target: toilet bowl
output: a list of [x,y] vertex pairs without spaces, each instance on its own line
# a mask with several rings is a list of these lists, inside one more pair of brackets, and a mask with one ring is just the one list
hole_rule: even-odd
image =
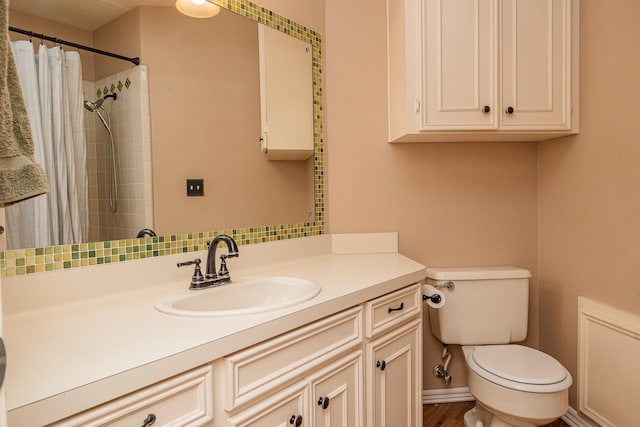
[[465,418],[465,427],[511,426],[526,427],[546,425],[555,420],[565,413],[568,407],[568,389],[572,383],[572,376],[561,364],[551,357],[537,350],[519,345],[462,346],[468,369],[468,379],[470,391],[477,401],[477,405]]
[[568,407],[568,390],[572,383],[572,376],[558,361],[543,352],[514,343],[523,341],[527,336],[529,271],[520,267],[427,268],[427,284],[438,288],[444,295],[445,305],[428,308],[432,334],[444,344],[458,344],[462,346],[468,369],[468,383],[470,391],[476,400],[476,406],[465,415],[465,427],[501,427],[512,426],[523,427],[540,426],[552,422],[565,413]]

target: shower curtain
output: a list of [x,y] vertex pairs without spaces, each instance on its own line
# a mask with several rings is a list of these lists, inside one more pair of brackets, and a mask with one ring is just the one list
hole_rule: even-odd
[[41,44],[36,55],[31,41],[17,41],[11,43],[16,62],[22,90],[32,129],[36,161],[42,165],[48,177],[50,193],[6,208],[7,243],[8,249],[38,247],[64,244],[81,243],[88,236],[88,203],[86,162],[81,65],[79,53],[75,51],[64,52],[59,46],[49,48]]

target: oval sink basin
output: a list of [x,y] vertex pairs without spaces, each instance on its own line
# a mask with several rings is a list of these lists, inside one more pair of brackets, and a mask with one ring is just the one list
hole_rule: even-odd
[[203,290],[185,290],[171,295],[156,302],[155,308],[164,313],[182,316],[203,317],[237,316],[264,312],[295,305],[313,298],[320,292],[320,286],[312,281],[293,277],[277,276],[269,276],[267,277],[248,277],[235,280],[231,283]]

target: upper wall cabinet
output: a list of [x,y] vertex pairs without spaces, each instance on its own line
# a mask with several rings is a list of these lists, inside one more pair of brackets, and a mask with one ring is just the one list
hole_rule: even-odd
[[579,0],[388,0],[388,51],[389,137],[391,142],[474,141],[533,141],[550,139],[578,132],[578,82]]
[[312,46],[304,42],[270,27],[260,24],[258,29],[259,41],[259,49],[262,143],[262,149],[269,160],[306,160],[314,154]]

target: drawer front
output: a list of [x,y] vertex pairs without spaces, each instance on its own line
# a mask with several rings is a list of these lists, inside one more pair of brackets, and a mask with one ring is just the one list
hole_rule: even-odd
[[95,408],[53,424],[53,426],[120,426],[124,427],[141,426],[147,417],[153,414],[156,420],[152,425],[173,426],[201,426],[213,420],[212,370],[210,365],[186,373],[138,391]]
[[380,297],[365,304],[366,327],[366,337],[370,338],[382,332],[386,331],[395,327],[407,320],[421,313],[422,308],[421,287],[419,283]]
[[362,342],[362,307],[356,307],[330,317],[323,319],[224,358],[227,378],[227,392],[225,410],[230,411],[248,402],[257,397],[293,380],[314,367],[326,362],[337,355]]

